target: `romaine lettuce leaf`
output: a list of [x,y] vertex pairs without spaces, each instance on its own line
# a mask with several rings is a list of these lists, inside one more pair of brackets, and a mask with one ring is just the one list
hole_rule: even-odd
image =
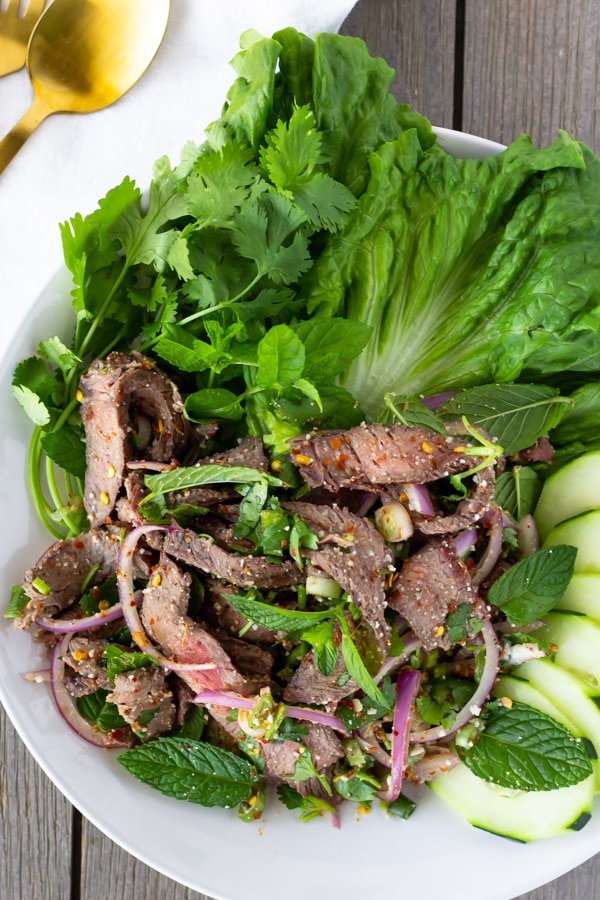
[[480,383],[516,381],[523,372],[531,382],[555,372],[600,369],[600,351],[597,336],[600,320],[600,245],[597,240],[597,223],[600,219],[600,162],[588,149],[563,132],[555,143],[545,149],[536,149],[523,135],[498,156],[482,160],[454,160],[437,146],[424,150],[416,130],[409,130],[371,155],[369,182],[345,228],[330,239],[304,282],[309,314],[345,316],[373,327],[373,335],[365,350],[343,375],[340,383],[353,393],[370,416],[376,415],[388,391],[406,395],[426,394]]

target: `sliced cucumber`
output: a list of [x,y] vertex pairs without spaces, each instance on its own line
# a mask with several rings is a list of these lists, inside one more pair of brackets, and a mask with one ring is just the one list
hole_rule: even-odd
[[453,770],[429,783],[433,791],[473,825],[496,834],[524,842],[551,837],[571,828],[578,831],[590,818],[595,789],[594,775],[575,785],[550,791],[517,791],[503,788],[487,782],[473,774],[462,761]]
[[588,511],[600,508],[600,451],[591,451],[571,461],[548,478],[543,487],[535,512],[535,517],[542,541],[546,538],[552,528],[559,523]]
[[[585,681],[581,678],[548,659],[536,659],[523,664],[516,669],[516,674],[528,681],[542,693],[572,721],[579,731],[580,736],[585,736],[592,744],[598,757],[600,753],[600,711],[595,701],[598,697],[598,688],[594,683]],[[597,784],[600,789],[600,766],[596,765]]]
[[554,609],[561,609],[584,614],[596,621],[600,622],[600,574],[589,573],[580,573],[573,575],[565,593],[561,599],[556,605]]
[[504,674],[498,678],[492,696],[499,697],[506,697],[514,701],[523,703],[544,713],[567,728],[575,737],[583,737],[581,729],[555,703],[539,690],[530,682],[517,676]]
[[575,572],[600,573],[600,510],[593,511],[569,520],[558,525],[551,531],[544,542],[544,547],[550,547],[559,544],[566,544],[576,547],[578,551],[575,563]]
[[555,654],[556,663],[565,669],[572,671],[595,684],[600,695],[600,625],[585,615],[564,611],[553,611],[545,616],[546,624],[537,630],[536,634],[557,647]]

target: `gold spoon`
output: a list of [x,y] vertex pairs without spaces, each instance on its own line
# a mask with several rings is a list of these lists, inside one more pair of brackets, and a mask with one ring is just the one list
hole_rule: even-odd
[[34,97],[31,107],[0,142],[0,174],[45,117],[56,112],[86,113],[102,109],[119,99],[136,83],[149,66],[161,43],[168,22],[170,0],[54,0],[39,19],[31,36],[28,48],[27,67],[33,85]]

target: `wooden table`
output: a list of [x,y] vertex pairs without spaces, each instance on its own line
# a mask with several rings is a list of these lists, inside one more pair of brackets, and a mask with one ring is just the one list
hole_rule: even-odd
[[[360,0],[343,27],[344,33],[363,37],[372,54],[383,56],[397,71],[395,94],[441,126],[451,127],[505,143],[526,131],[538,145],[551,142],[562,127],[600,153],[600,2],[592,0]],[[57,791],[33,761],[0,708],[0,900],[166,900],[198,900],[199,895],[154,872],[119,848],[83,819]],[[600,855],[554,882],[524,896],[520,900],[592,900],[600,895]]]

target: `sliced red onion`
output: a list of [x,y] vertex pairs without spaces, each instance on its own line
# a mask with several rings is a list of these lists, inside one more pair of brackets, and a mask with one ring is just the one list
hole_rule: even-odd
[[216,668],[215,663],[178,663],[163,655],[152,643],[146,634],[138,613],[136,595],[133,582],[133,558],[140,538],[149,533],[159,531],[167,532],[169,527],[156,525],[141,525],[131,530],[125,537],[119,550],[116,575],[119,597],[125,622],[128,627],[134,642],[142,651],[153,658],[159,665],[176,672],[210,670]]
[[387,675],[393,674],[401,665],[405,664],[410,655],[422,646],[422,641],[415,635],[411,633],[405,636],[401,636],[403,647],[402,653],[396,656],[387,657],[383,662],[379,671],[374,678],[375,683],[378,684]]
[[[252,710],[256,704],[254,699],[219,691],[202,691],[195,696],[194,701],[201,704],[221,706],[235,709]],[[348,732],[343,722],[337,717],[309,708],[290,706],[285,706],[285,713],[290,717],[328,726],[347,735]]]
[[104,748],[121,748],[130,746],[130,741],[117,738],[114,734],[100,732],[95,726],[80,715],[66,687],[64,679],[64,657],[67,653],[72,635],[68,632],[57,645],[52,658],[50,673],[50,678],[53,697],[60,714],[71,729],[90,744]]
[[452,399],[455,395],[457,391],[449,391],[445,392],[442,392],[424,397],[420,398],[423,404],[430,409],[435,410]]
[[455,535],[453,539],[456,551],[459,556],[464,557],[470,553],[474,547],[477,541],[477,530],[474,528],[467,528]]
[[416,696],[420,683],[420,671],[409,669],[401,672],[398,677],[396,684],[396,698],[392,728],[391,753],[391,767],[387,788],[378,796],[386,802],[392,802],[397,799],[401,791],[403,776],[407,765],[408,757],[410,720],[411,709],[414,704]]
[[486,653],[484,666],[480,681],[475,691],[464,707],[460,709],[451,728],[447,729],[439,725],[417,733],[412,733],[409,740],[413,743],[422,743],[439,740],[455,733],[474,717],[479,715],[495,684],[501,652],[494,627],[488,616],[482,618],[481,634],[483,638]]
[[123,617],[123,609],[120,603],[116,603],[111,607],[96,614],[84,618],[70,619],[54,619],[50,617],[40,617],[36,620],[36,624],[48,631],[56,634],[75,633],[108,624]]
[[361,503],[355,514],[360,517],[366,516],[376,502],[378,498],[378,494],[371,492],[365,492]]
[[480,585],[494,569],[501,555],[503,542],[503,515],[501,509],[495,508],[489,518],[488,524],[489,536],[488,543],[484,552],[478,562],[471,572],[471,578],[474,585]]
[[428,490],[426,486],[422,484],[412,484],[404,483],[403,490],[408,499],[409,508],[414,511],[422,515],[435,515],[435,510]]
[[539,535],[536,522],[532,515],[529,514],[522,517],[518,524],[518,539],[519,547],[524,557],[530,556],[539,550],[540,546]]
[[383,749],[377,740],[373,736],[370,727],[366,726],[365,728],[358,729],[355,733],[356,740],[361,748],[372,757],[377,762],[384,767],[391,769],[391,757],[389,753]]

